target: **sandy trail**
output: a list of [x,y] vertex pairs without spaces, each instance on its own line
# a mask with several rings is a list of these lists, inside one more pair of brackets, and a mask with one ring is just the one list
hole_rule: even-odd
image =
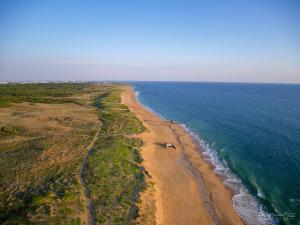
[[[142,149],[142,155],[144,159],[143,165],[152,177],[155,184],[155,203],[156,207],[155,214],[157,225],[192,225],[196,224],[207,225],[213,224],[238,225],[242,225],[243,223],[238,215],[234,210],[232,204],[232,193],[225,187],[220,179],[214,173],[210,165],[201,158],[198,147],[193,141],[192,137],[180,125],[164,121],[154,114],[139,104],[136,100],[135,95],[131,87],[126,86],[122,96],[122,103],[127,105],[143,122],[148,130],[139,136],[143,140],[145,144]],[[162,145],[167,142],[176,144],[176,150],[172,148],[165,149]]]
[[84,181],[83,176],[83,170],[85,169],[87,162],[87,160],[92,150],[94,145],[98,138],[101,128],[101,123],[99,122],[97,131],[96,132],[92,140],[88,146],[87,147],[87,152],[83,160],[80,170],[80,175],[81,193],[83,198],[84,204],[84,213],[85,217],[83,219],[84,223],[88,225],[93,224],[94,224],[94,220],[93,216],[91,203],[89,198],[89,194]]

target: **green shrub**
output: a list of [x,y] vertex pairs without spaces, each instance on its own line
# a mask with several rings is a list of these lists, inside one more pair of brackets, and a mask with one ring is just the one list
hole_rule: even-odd
[[2,126],[0,130],[0,136],[6,136],[15,135],[17,133],[17,129],[16,129],[12,127],[6,126]]

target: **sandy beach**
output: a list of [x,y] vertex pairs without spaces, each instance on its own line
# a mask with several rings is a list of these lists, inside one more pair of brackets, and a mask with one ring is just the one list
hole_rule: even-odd
[[[142,155],[144,160],[143,165],[150,175],[154,185],[154,194],[151,196],[155,203],[155,220],[157,225],[191,225],[198,224],[207,225],[212,224],[239,225],[244,224],[235,210],[232,203],[232,192],[225,187],[221,179],[214,173],[211,165],[203,159],[200,153],[199,148],[190,135],[180,124],[173,123],[163,120],[137,102],[135,94],[131,87],[126,86],[122,98],[122,103],[126,104],[143,122],[147,131],[138,136],[144,140],[144,145],[142,149]],[[176,144],[176,148],[166,148],[162,145],[167,142]],[[147,204],[146,201],[141,204]]]

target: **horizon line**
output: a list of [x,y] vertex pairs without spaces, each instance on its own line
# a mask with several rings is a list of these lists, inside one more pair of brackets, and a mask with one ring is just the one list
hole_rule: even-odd
[[[236,81],[197,81],[189,80],[185,81],[179,80],[95,80],[91,79],[83,80],[78,79],[62,80],[17,80],[11,79],[13,80],[0,80],[0,85],[1,84],[22,83],[20,82],[33,83],[49,83],[62,82],[60,83],[67,82],[80,82],[84,83],[93,82],[107,82],[116,83],[137,82],[154,82],[159,83],[157,82],[164,83],[206,83],[235,84],[271,84],[292,85],[300,85],[300,82],[293,83],[287,82],[251,82],[253,81],[248,82]],[[1,83],[2,82],[7,82],[5,83]]]

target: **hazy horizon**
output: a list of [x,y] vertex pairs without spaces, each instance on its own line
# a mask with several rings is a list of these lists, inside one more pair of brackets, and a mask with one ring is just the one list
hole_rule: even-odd
[[300,83],[300,2],[295,0],[254,1],[244,2],[235,0],[225,1],[134,1],[62,1],[54,0],[37,1],[33,0],[23,1],[18,0],[12,1],[0,1],[0,80],[38,80],[42,81],[65,80],[135,81],[235,82],[240,83]]

